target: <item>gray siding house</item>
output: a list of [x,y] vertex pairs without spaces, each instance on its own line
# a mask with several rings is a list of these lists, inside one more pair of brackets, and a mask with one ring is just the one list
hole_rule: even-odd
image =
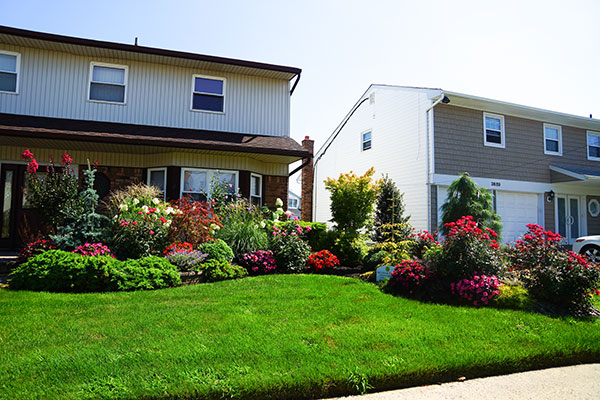
[[329,221],[329,198],[323,184],[324,178],[351,170],[361,174],[372,165],[378,173],[388,173],[404,193],[412,224],[418,229],[436,230],[439,225],[439,207],[444,203],[448,186],[461,172],[468,172],[479,185],[491,190],[494,195],[494,205],[504,221],[503,239],[507,242],[516,240],[526,229],[525,224],[537,223],[564,236],[570,244],[579,236],[600,233],[600,120],[576,116],[447,91],[440,89],[372,85],[363,95],[315,156],[315,176],[314,209],[316,221]]
[[25,165],[20,156],[25,148],[31,149],[42,166],[52,154],[57,160],[65,152],[69,152],[81,171],[87,160],[98,163],[97,181],[102,195],[133,182],[148,182],[160,187],[168,201],[186,196],[201,198],[210,192],[211,179],[216,178],[229,183],[253,203],[273,205],[278,197],[287,202],[289,164],[312,155],[290,137],[290,98],[302,72],[298,68],[133,45],[70,37],[0,26],[0,198],[0,248],[11,248],[19,245],[19,232],[28,213],[23,200]]

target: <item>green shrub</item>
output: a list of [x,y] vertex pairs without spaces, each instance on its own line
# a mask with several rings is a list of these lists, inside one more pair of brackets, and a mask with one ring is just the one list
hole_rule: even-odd
[[377,197],[374,221],[374,229],[372,237],[375,242],[383,242],[388,236],[386,226],[397,225],[400,229],[400,234],[401,240],[405,240],[410,239],[412,228],[409,222],[410,216],[404,215],[405,211],[405,207],[403,199],[404,195],[397,187],[391,178],[386,174],[381,180],[379,184],[379,191]]
[[381,250],[377,248],[372,247],[368,250],[367,255],[363,258],[363,266],[365,270],[374,270],[378,267],[385,264],[383,262],[384,258],[389,256],[388,252]]
[[336,240],[334,245],[331,250],[336,255],[340,261],[341,265],[349,267],[354,267],[362,264],[363,260],[367,253],[368,249],[363,236],[353,237],[348,237],[344,235],[340,235]]
[[232,264],[226,260],[220,259],[210,259],[201,265],[202,276],[202,280],[206,282],[215,282],[224,280],[241,278],[246,277],[248,273],[246,269],[240,266]]
[[260,210],[255,205],[250,205],[247,200],[242,199],[232,203],[221,211],[223,222],[223,226],[216,232],[215,236],[220,239],[224,240],[232,249],[237,260],[244,254],[260,250],[267,250],[269,242],[267,233],[264,228],[266,224],[263,220]]
[[208,255],[207,259],[211,260],[211,259],[229,262],[233,261],[234,255],[232,250],[224,240],[218,239],[219,240],[204,243],[199,246],[199,250],[203,253],[209,254]]
[[511,285],[505,284],[500,287],[500,295],[492,300],[492,304],[500,308],[505,308],[521,310],[525,310],[530,309],[533,305],[533,301],[527,289],[519,285]]
[[11,275],[9,283],[10,287],[14,289],[59,292],[94,292],[147,289],[155,289],[179,285],[181,282],[176,267],[159,257],[149,257],[136,260],[119,261],[109,256],[84,256],[59,250],[49,250],[38,255],[16,268]]
[[306,268],[306,264],[311,252],[310,246],[301,237],[303,229],[299,226],[297,232],[293,229],[283,230],[273,226],[273,236],[271,239],[271,250],[274,255],[275,261],[279,271],[292,272],[296,273],[301,272]]
[[303,228],[302,238],[309,244],[313,252],[317,252],[326,249],[331,249],[335,241],[335,232],[327,230],[327,225],[323,223],[313,222],[309,222],[298,220],[296,221],[292,221],[280,222],[274,225],[283,230],[288,230],[298,225]]

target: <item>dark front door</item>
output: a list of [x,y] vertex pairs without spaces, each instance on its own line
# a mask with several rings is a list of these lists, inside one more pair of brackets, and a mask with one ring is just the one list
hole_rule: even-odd
[[18,232],[18,220],[21,216],[24,179],[25,170],[26,166],[22,165],[6,164],[2,164],[0,172],[0,208],[2,211],[2,216],[0,219],[0,248],[6,249],[10,249],[18,247],[20,243]]

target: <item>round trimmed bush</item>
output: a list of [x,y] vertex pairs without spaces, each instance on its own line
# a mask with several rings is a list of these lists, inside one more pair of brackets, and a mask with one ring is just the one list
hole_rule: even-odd
[[206,242],[200,245],[199,250],[203,253],[208,254],[208,259],[220,260],[223,261],[230,262],[234,259],[234,254],[232,250],[225,241],[220,239],[210,242]]

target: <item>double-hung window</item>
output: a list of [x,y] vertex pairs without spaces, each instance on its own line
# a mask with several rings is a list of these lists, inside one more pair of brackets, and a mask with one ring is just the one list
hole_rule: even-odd
[[298,207],[298,199],[288,199],[288,209],[297,209]]
[[587,144],[588,160],[600,161],[600,132],[596,132],[588,131],[587,134]]
[[148,171],[147,184],[150,186],[154,186],[158,188],[161,192],[163,200],[165,200],[166,188],[166,180],[167,172],[166,168],[149,168]]
[[225,79],[198,75],[193,75],[192,102],[192,110],[221,113],[224,111],[225,87]]
[[211,190],[217,185],[232,194],[236,194],[238,190],[238,171],[230,171],[188,168],[182,168],[181,179],[181,196],[189,197],[194,200],[206,200],[211,197]]
[[20,61],[20,54],[0,50],[0,92],[11,93],[15,94],[18,93],[18,84]]
[[505,133],[504,118],[502,115],[498,115],[489,113],[484,113],[484,145],[489,146],[503,148],[505,147]]
[[250,203],[259,206],[263,205],[262,204],[262,176],[257,174],[250,174]]
[[126,96],[127,76],[128,70],[127,66],[99,63],[92,62],[90,66],[90,77],[89,100],[93,101],[108,102],[112,103],[125,104],[126,100]]
[[362,148],[361,146],[363,152],[364,151],[371,149],[372,145],[372,133],[371,131],[367,131],[362,133],[361,138]]
[[551,155],[562,155],[562,130],[560,126],[556,125],[549,124],[543,123],[544,135],[544,153]]

